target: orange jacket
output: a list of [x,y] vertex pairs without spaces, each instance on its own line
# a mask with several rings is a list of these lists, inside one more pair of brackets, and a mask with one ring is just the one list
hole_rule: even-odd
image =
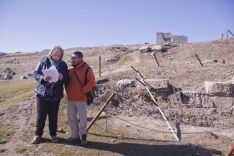
[[73,101],[87,101],[87,99],[85,95],[88,92],[94,87],[96,83],[95,82],[95,77],[93,72],[91,68],[89,70],[88,68],[87,77],[87,84],[84,85],[83,88],[81,86],[75,75],[74,71],[75,71],[82,84],[86,83],[85,82],[85,73],[87,69],[89,66],[86,62],[82,61],[77,67],[70,67],[69,70],[69,84],[65,85],[67,86],[65,87],[68,99],[68,100]]

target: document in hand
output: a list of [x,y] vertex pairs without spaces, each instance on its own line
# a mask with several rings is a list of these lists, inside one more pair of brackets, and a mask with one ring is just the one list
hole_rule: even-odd
[[50,76],[51,78],[49,81],[49,83],[56,82],[58,81],[59,74],[55,66],[53,66],[47,69],[42,70],[42,73],[46,76]]

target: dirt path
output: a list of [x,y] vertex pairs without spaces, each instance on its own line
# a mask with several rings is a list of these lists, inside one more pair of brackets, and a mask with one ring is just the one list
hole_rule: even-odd
[[[98,140],[103,136],[94,137],[96,138],[90,137],[90,143],[89,150],[82,148],[74,148],[77,146],[71,146],[60,144],[52,144],[48,143],[36,146],[29,143],[33,134],[36,115],[35,101],[33,99],[23,102],[13,108],[0,112],[1,116],[0,120],[1,122],[1,128],[7,125],[11,125],[15,130],[14,134],[6,144],[0,144],[0,148],[7,149],[5,152],[0,154],[11,156],[15,155],[19,155],[20,151],[27,150],[27,155],[34,155],[38,153],[45,155],[53,155],[53,153],[41,150],[41,148],[49,146],[52,148],[58,148],[62,150],[66,149],[70,149],[76,152],[81,151],[85,156],[88,150],[89,154],[96,155],[94,154],[113,155],[113,153],[119,153],[116,155],[136,155],[145,154],[154,155],[155,150],[160,155],[170,155],[175,152],[180,155],[184,155],[184,152],[190,152],[190,155],[199,155],[203,156],[212,155],[221,155],[225,151],[232,140],[231,140],[234,136],[233,128],[224,129],[197,127],[182,124],[176,129],[175,123],[170,122],[171,126],[178,132],[180,133],[181,141],[177,142],[168,128],[165,121],[151,117],[142,117],[119,115],[109,117],[107,121],[103,119],[98,120],[91,130],[91,133],[99,134],[109,136],[104,140]],[[128,146],[131,150],[129,152]]]
[[25,149],[23,148],[29,147],[28,140],[25,140],[24,136],[24,133],[31,132],[28,130],[32,128],[31,124],[34,122],[36,113],[35,110],[35,105],[34,100],[31,99],[31,100],[23,102],[22,102],[13,108],[11,108],[7,110],[0,112],[3,114],[0,119],[2,128],[7,125],[13,128],[15,132],[14,134],[6,144],[2,144],[0,147],[3,149],[7,149],[6,153],[5,151],[4,154],[5,155],[17,155],[16,151],[18,150],[20,151]]

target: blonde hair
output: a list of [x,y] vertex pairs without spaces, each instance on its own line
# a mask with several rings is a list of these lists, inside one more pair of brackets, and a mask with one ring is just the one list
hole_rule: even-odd
[[56,46],[52,48],[49,53],[48,56],[52,56],[52,54],[55,49],[59,49],[61,51],[61,55],[62,54],[60,59],[58,60],[62,60],[64,54],[64,50],[59,46]]

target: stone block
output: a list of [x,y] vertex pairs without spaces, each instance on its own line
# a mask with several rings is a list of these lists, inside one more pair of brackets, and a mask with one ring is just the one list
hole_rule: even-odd
[[152,51],[162,51],[162,49],[163,49],[161,45],[156,45],[151,47]]
[[181,97],[183,105],[184,104],[188,104],[199,105],[201,104],[201,100],[200,93],[199,93],[192,91],[182,91]]
[[205,81],[204,84],[205,91],[207,94],[219,96],[233,96],[234,94],[234,84],[231,82],[211,82]]
[[181,95],[182,103],[187,104],[195,105],[199,105],[204,108],[212,108],[214,105],[213,99],[211,99],[209,95],[193,91],[183,91]]
[[145,79],[145,81],[148,85],[154,89],[158,90],[162,90],[169,91],[169,80],[165,79]]
[[143,47],[139,49],[140,53],[143,53],[152,52],[152,51],[151,47],[147,46],[145,47]]
[[182,104],[181,96],[181,92],[175,92],[175,93],[168,96],[168,98],[171,104],[178,105]]
[[210,97],[213,99],[214,103],[214,105],[218,108],[231,109],[233,106],[233,100],[234,102],[233,97],[222,97],[216,96],[214,97]]

